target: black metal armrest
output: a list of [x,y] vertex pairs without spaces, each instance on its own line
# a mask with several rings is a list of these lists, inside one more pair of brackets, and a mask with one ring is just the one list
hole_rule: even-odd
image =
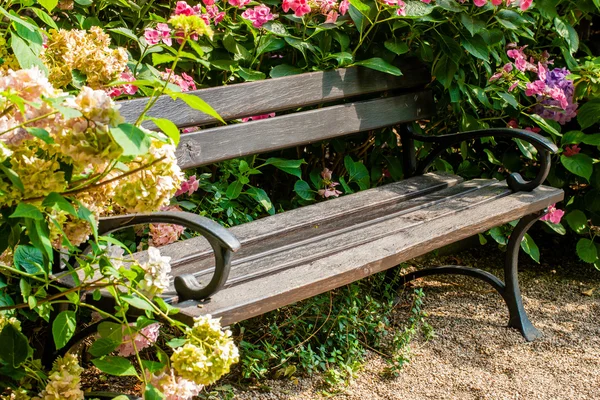
[[180,300],[198,300],[207,298],[222,288],[228,277],[230,269],[232,252],[236,251],[242,246],[237,238],[226,229],[217,223],[205,217],[187,212],[156,212],[144,214],[132,214],[101,218],[99,223],[98,232],[102,235],[127,227],[140,224],[155,223],[170,223],[180,225],[200,233],[208,240],[213,249],[215,258],[215,272],[211,280],[206,286],[202,287],[191,273],[175,276],[174,286]]
[[535,178],[529,182],[524,180],[522,176],[518,173],[511,173],[507,179],[507,183],[511,190],[515,192],[522,191],[531,191],[540,185],[544,182],[549,172],[551,163],[551,154],[557,153],[558,149],[556,145],[546,137],[530,131],[520,129],[504,128],[493,128],[436,136],[424,136],[413,133],[411,129],[403,129],[402,136],[408,138],[411,142],[414,140],[436,143],[437,145],[431,152],[415,169],[415,174],[423,174],[441,153],[449,147],[453,146],[467,140],[485,137],[501,137],[516,138],[530,143],[538,150],[540,166],[540,170]]

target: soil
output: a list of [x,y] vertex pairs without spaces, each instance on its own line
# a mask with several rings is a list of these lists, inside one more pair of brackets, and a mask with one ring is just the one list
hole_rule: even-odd
[[[413,287],[422,287],[426,293],[425,306],[436,335],[429,341],[419,338],[412,345],[412,360],[397,378],[385,378],[382,372],[387,365],[380,355],[371,352],[363,369],[351,383],[334,396],[340,399],[411,399],[600,399],[600,273],[589,264],[578,262],[572,250],[556,243],[550,243],[547,249],[542,249],[542,264],[536,264],[526,256],[522,256],[520,277],[525,307],[535,326],[543,332],[543,338],[527,343],[518,331],[506,327],[508,313],[500,296],[487,285],[466,277],[429,277],[414,282]],[[259,388],[235,389],[236,399],[316,399],[329,397],[319,376],[291,380],[263,381]],[[413,262],[412,266],[456,264],[480,267],[501,276],[504,254],[492,244],[449,256],[435,258],[427,262]]]

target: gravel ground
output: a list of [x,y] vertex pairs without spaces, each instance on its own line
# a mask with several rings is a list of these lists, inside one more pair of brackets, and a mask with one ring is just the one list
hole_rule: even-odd
[[[600,274],[591,267],[574,261],[571,249],[566,255],[561,245],[542,251],[542,264],[538,265],[523,257],[521,279],[525,306],[534,325],[544,333],[544,338],[528,344],[517,331],[506,327],[508,315],[504,304],[498,294],[485,285],[468,278],[456,277],[430,277],[415,282],[412,286],[423,287],[426,294],[425,308],[436,334],[435,338],[427,342],[420,339],[412,343],[413,357],[411,362],[397,378],[384,378],[381,373],[386,364],[379,355],[370,354],[364,368],[350,385],[334,397],[343,399],[600,399]],[[317,377],[306,377],[295,383],[288,381],[261,381],[261,389],[236,391],[236,399],[324,399],[322,381]],[[488,245],[447,257],[435,259],[427,264],[462,264],[482,267],[502,265],[504,255],[493,246]],[[497,274],[501,270],[485,268]]]

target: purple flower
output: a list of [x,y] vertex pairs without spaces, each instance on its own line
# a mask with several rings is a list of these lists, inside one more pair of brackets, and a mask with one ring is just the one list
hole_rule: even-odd
[[574,90],[574,86],[572,81],[566,78],[571,72],[565,68],[556,68],[543,73],[545,76],[545,83],[546,87],[543,96],[538,96],[539,99],[543,98],[540,104],[535,108],[535,112],[543,118],[552,119],[564,125],[577,115],[577,103],[573,103]]

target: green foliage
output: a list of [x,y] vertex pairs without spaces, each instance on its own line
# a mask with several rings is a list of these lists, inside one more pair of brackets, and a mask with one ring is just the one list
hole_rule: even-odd
[[375,349],[380,354],[386,354],[392,370],[398,372],[408,359],[410,341],[421,332],[428,338],[432,335],[431,327],[426,322],[426,314],[422,309],[424,293],[420,290],[415,292],[407,324],[395,322],[396,282],[387,281],[385,272],[335,290],[247,321],[238,323],[235,328],[240,338],[241,372],[244,378],[258,379],[269,376],[279,378],[295,379],[296,374],[322,372],[324,380],[333,390],[353,375],[360,366],[368,349]]

